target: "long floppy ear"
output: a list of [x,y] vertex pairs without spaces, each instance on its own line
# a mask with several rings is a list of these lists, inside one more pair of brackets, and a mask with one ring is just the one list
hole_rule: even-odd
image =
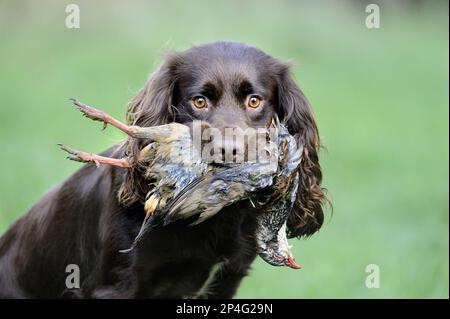
[[[155,72],[150,77],[146,84],[130,102],[127,111],[127,118],[128,124],[144,127],[166,124],[173,121],[174,114],[172,108],[174,93],[176,82],[176,70],[181,59],[180,53],[172,53],[167,56],[165,61],[161,67]],[[137,139],[129,138],[126,143],[127,154],[133,159],[134,166],[127,171],[124,181],[119,191],[119,201],[126,205],[130,205],[138,201],[144,203],[146,195],[150,189],[149,182],[143,178],[144,168],[138,160],[137,156],[144,145],[145,141]]]
[[322,174],[318,156],[320,145],[319,133],[310,104],[301,90],[294,81],[289,71],[289,65],[281,64],[278,78],[278,97],[280,117],[286,121],[290,133],[296,137],[298,145],[303,145],[304,149],[302,156],[302,160],[299,169],[299,176],[300,178],[297,199],[287,224],[289,238],[305,236],[311,235],[321,228],[324,219],[323,206],[328,200],[325,195],[325,190],[321,187],[322,178]]

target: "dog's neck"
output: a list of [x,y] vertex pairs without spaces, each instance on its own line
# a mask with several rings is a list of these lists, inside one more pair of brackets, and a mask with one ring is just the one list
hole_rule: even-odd
[[[254,237],[256,226],[256,213],[249,209],[249,203],[240,203],[225,208],[213,218],[195,226],[188,226],[187,222],[175,222],[167,226],[156,229],[146,235],[142,241],[131,253],[137,288],[136,295],[145,297],[150,287],[161,286],[162,291],[174,284],[166,278],[170,278],[177,283],[177,298],[184,296],[193,296],[205,286],[205,282],[209,280],[208,285],[214,280],[210,278],[212,269],[219,264],[225,268],[228,261],[237,258],[236,254],[242,250],[242,240],[245,240],[245,245],[256,248],[256,243]],[[256,249],[254,253],[246,253],[256,258]]]

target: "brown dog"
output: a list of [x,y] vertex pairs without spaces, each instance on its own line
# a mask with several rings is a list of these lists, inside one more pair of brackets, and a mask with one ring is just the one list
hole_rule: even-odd
[[[140,248],[129,254],[123,254],[118,251],[129,247],[137,233],[144,217],[143,202],[150,186],[143,179],[139,166],[129,169],[87,164],[62,184],[51,190],[7,231],[0,239],[0,297],[19,298],[52,298],[56,297],[119,298],[165,297],[170,298],[197,297],[228,298],[232,297],[256,256],[254,232],[256,211],[245,201],[225,208],[213,218],[195,227],[185,227],[184,222],[177,222],[149,234]],[[202,120],[221,130],[231,127],[252,128],[263,127],[274,113],[287,122],[289,130],[305,148],[299,170],[300,181],[297,200],[288,222],[288,234],[292,237],[310,235],[319,229],[323,221],[322,203],[326,200],[321,185],[322,176],[318,158],[319,135],[311,109],[306,98],[290,76],[288,65],[273,58],[256,48],[242,43],[218,42],[191,48],[184,52],[172,53],[130,104],[128,111],[128,123],[143,126],[151,126],[172,122],[188,123],[193,120]],[[104,152],[104,156],[122,158],[127,151],[133,156],[144,146],[141,141],[131,139]],[[80,289],[68,289],[66,285],[66,266],[75,264],[80,268]],[[238,145],[221,140],[218,146],[225,153],[231,147],[245,148],[246,144]]]

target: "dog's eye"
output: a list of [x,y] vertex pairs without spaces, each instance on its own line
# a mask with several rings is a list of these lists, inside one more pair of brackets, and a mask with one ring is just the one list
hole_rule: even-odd
[[251,95],[253,96],[250,96],[247,103],[248,107],[252,108],[256,108],[259,107],[262,101],[260,97],[255,95]]
[[201,96],[198,96],[193,99],[194,106],[197,108],[201,109],[205,107],[206,105],[206,98]]

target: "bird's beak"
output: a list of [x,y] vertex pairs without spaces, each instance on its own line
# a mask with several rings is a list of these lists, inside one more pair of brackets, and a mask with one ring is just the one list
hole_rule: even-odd
[[291,268],[295,269],[299,269],[301,268],[295,261],[291,256],[288,256],[287,260],[285,261],[285,265]]

